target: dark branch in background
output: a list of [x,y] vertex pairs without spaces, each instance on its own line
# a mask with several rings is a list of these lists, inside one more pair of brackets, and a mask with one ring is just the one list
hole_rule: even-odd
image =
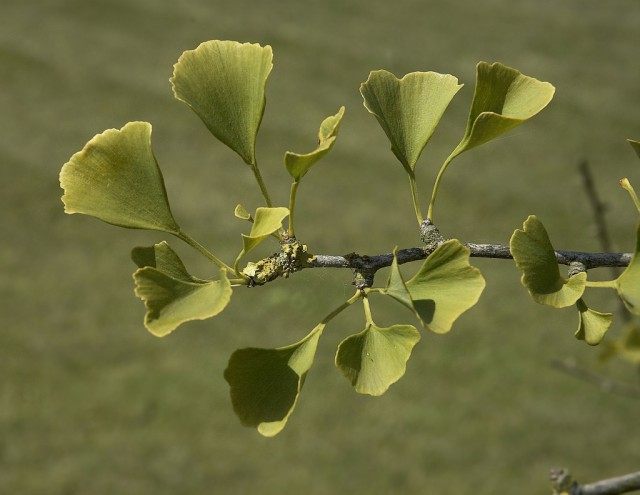
[[[602,250],[610,253],[613,249],[605,214],[607,209],[607,205],[600,198],[596,188],[590,168],[587,161],[583,160],[579,165],[579,170],[587,196],[592,207],[597,234]],[[618,299],[620,313],[626,322],[631,321],[631,316],[621,299]],[[616,278],[620,275],[618,268],[612,267],[610,269],[612,279]]]
[[636,472],[621,476],[600,481],[588,484],[581,485],[574,481],[568,471],[564,469],[553,469],[550,476],[555,495],[556,494],[581,495],[617,495],[632,492],[640,489],[640,472]]
[[582,367],[577,364],[575,360],[571,358],[561,360],[557,359],[552,360],[550,364],[554,368],[573,377],[588,383],[598,386],[602,391],[626,397],[640,400],[640,387],[636,386],[632,384],[618,381],[601,374]]

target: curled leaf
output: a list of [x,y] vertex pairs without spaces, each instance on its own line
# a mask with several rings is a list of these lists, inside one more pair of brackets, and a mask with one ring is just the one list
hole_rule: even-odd
[[251,348],[241,349],[233,352],[223,376],[230,386],[230,394],[234,410],[243,425],[257,428],[259,433],[268,437],[276,435],[283,429],[294,409],[307,374],[313,363],[318,341],[324,329],[325,324],[319,324],[302,340],[289,346],[273,349]]
[[619,295],[621,297],[629,311],[636,315],[640,315],[640,227],[638,227],[637,232],[635,252],[631,261],[624,271],[616,281],[616,288]]
[[391,143],[391,149],[407,171],[411,174],[422,151],[433,134],[442,116],[452,99],[462,86],[454,76],[430,72],[411,72],[400,79],[384,69],[370,72],[368,79],[361,85],[360,89],[366,109],[375,116]]
[[174,66],[174,70],[171,82],[175,97],[189,105],[205,124],[214,136],[233,150],[248,164],[255,165],[255,148],[256,136],[264,113],[266,81],[271,71],[273,54],[270,46],[230,41],[211,40],[201,43],[196,49],[185,51]]
[[517,268],[523,273],[521,281],[536,302],[558,308],[567,307],[575,304],[582,295],[585,289],[587,276],[585,272],[578,273],[566,279],[561,276],[554,250],[544,226],[535,216],[531,214],[523,224],[523,229],[516,229],[510,240],[510,250],[514,258]]
[[249,236],[242,234],[244,250],[244,254],[248,253],[270,235],[280,229],[283,221],[289,214],[288,208],[282,207],[259,207],[257,209]]
[[62,168],[60,174],[60,184],[65,193],[62,197],[66,214],[80,213],[92,216],[114,225],[129,228],[157,230],[178,234],[179,228],[171,213],[162,176],[151,147],[151,124],[144,122],[129,122],[119,130],[109,129],[91,139],[80,152],[76,153]]
[[336,114],[328,117],[321,123],[318,135],[318,145],[315,150],[306,154],[299,154],[288,151],[285,154],[285,165],[289,173],[295,181],[300,181],[303,176],[308,172],[313,165],[330,151],[334,144],[345,109],[343,105]]
[[369,322],[363,331],[347,338],[339,345],[335,359],[336,365],[349,380],[358,393],[376,396],[382,395],[389,387],[403,376],[406,370],[406,364],[415,345],[420,339],[419,332],[412,325],[395,325],[385,328],[379,327]]
[[162,337],[170,333],[184,322],[209,318],[220,313],[230,301],[232,290],[225,270],[220,270],[220,279],[216,281],[209,281],[196,278],[190,275],[177,255],[165,241],[150,247],[136,247],[132,252],[132,258],[139,268],[133,275],[135,283],[135,294],[144,301],[147,311],[145,318],[145,326],[154,336]]
[[485,62],[480,62],[477,67],[476,87],[465,133],[461,141],[452,154],[454,156],[492,140],[509,131],[534,116],[547,106],[553,97],[555,89],[550,83],[541,81],[523,74],[516,70],[499,63],[490,64]]
[[613,314],[599,312],[588,308],[582,299],[579,299],[576,304],[579,312],[579,325],[575,335],[578,340],[583,340],[588,344],[592,346],[598,345],[602,340],[613,321]]
[[640,158],[640,141],[628,139],[627,141],[631,146],[639,158]]
[[238,218],[244,220],[252,220],[252,219],[251,215],[242,204],[238,204],[235,208],[234,211],[234,215]]

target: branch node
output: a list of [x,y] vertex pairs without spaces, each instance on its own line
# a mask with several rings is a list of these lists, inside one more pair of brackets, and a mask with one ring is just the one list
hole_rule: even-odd
[[579,273],[586,272],[587,268],[584,263],[583,263],[579,261],[573,261],[569,263],[568,268],[568,276],[571,277]]
[[434,246],[441,243],[445,241],[445,237],[441,234],[438,228],[432,223],[430,219],[426,219],[421,223],[420,228],[420,236],[422,241],[429,247]]
[[578,495],[578,484],[572,477],[569,471],[564,468],[556,468],[550,470],[550,479],[554,495]]

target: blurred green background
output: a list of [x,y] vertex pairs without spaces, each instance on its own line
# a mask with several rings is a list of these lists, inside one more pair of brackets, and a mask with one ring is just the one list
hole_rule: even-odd
[[[299,193],[298,234],[316,252],[337,254],[352,251],[376,253],[418,244],[406,179],[375,120],[363,109],[357,87],[372,69],[385,68],[399,75],[419,69],[456,74],[466,85],[454,101],[417,167],[424,202],[438,165],[463,134],[477,60],[500,61],[557,86],[556,100],[538,118],[501,139],[464,155],[447,173],[438,203],[438,221],[445,234],[476,242],[505,242],[530,212],[542,218],[557,248],[599,250],[591,213],[575,166],[587,157],[610,207],[608,216],[617,249],[631,250],[636,214],[616,182],[623,175],[640,185],[640,168],[624,138],[640,136],[639,1],[631,0],[350,1],[86,0],[3,0],[0,21],[0,223],[3,233],[0,245],[0,492],[21,494],[338,493],[546,494],[549,467],[567,466],[584,482],[635,470],[640,466],[638,401],[609,394],[550,368],[550,359],[571,356],[584,366],[598,368],[598,351],[574,339],[575,310],[551,310],[530,302],[512,262],[477,260],[489,284],[479,305],[464,315],[448,336],[426,335],[414,351],[405,377],[380,398],[359,397],[332,364],[336,343],[363,325],[358,307],[340,317],[325,334],[297,410],[282,435],[269,440],[240,425],[232,411],[222,373],[231,352],[239,347],[284,345],[299,339],[352,290],[349,271],[310,271],[256,290],[237,290],[229,308],[216,319],[186,325],[164,340],[152,337],[142,326],[143,306],[132,294],[130,247],[161,241],[162,235],[117,229],[90,218],[63,215],[57,176],[60,166],[95,134],[135,119],[154,123],[154,147],[165,177],[174,212],[182,227],[229,261],[241,245],[239,233],[247,228],[231,214],[237,201],[254,209],[261,200],[247,166],[213,137],[187,107],[173,98],[168,79],[179,54],[210,38],[271,43],[276,57],[257,151],[266,180],[278,202],[285,203],[289,185],[281,159],[285,149],[312,150],[319,122],[344,103],[348,110],[335,150],[308,175]],[[383,324],[412,321],[402,308],[378,301],[373,314]],[[213,269],[189,248],[170,239],[194,274],[209,275]],[[627,381],[637,379],[632,368],[613,363],[600,371]],[[614,298],[600,294],[586,298],[601,310],[618,309]]]

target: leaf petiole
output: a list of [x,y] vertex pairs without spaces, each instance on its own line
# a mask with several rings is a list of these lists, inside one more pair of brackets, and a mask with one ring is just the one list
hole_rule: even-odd
[[411,173],[413,174],[409,174],[409,179],[412,199],[413,205],[417,220],[419,225],[421,225],[424,219],[419,205],[418,195],[415,174]]
[[257,162],[249,164],[251,168],[257,182],[260,188],[262,194],[265,200],[265,202],[268,207],[272,207],[272,202],[265,184],[258,166]]
[[455,149],[446,159],[443,163],[436,177],[434,184],[430,201],[428,206],[427,217],[429,220],[433,221],[433,210],[437,195],[443,175],[447,168],[455,157],[458,156]]
[[288,228],[287,233],[289,237],[295,237],[294,220],[294,214],[296,203],[297,192],[299,184],[299,181],[293,181],[291,186],[289,204],[289,215]]
[[326,316],[321,322],[321,324],[325,325],[329,323],[332,319],[338,315],[343,311],[363,297],[363,295],[359,290],[353,296]]
[[228,265],[221,260],[212,253],[205,247],[197,241],[187,234],[180,230],[173,234],[185,242],[198,251],[215,264],[220,268],[226,270],[230,272],[234,272],[233,268]]
[[610,280],[606,281],[586,281],[586,287],[593,288],[605,288],[616,289],[617,285],[616,286],[617,281],[615,280]]
[[634,189],[631,184],[627,178],[624,178],[619,181],[620,186],[628,192],[636,207],[640,214],[640,201]]

